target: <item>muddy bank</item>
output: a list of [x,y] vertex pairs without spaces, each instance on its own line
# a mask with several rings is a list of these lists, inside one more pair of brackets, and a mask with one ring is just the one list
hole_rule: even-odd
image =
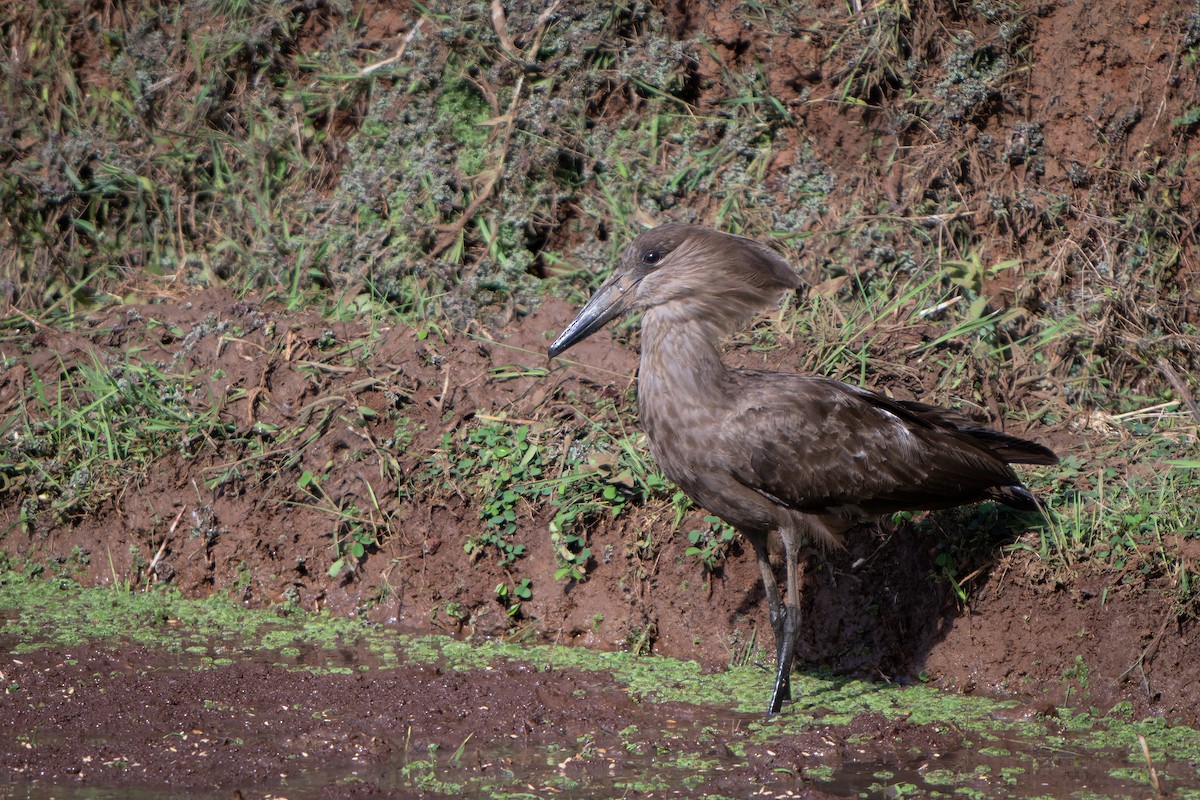
[[[17,797],[149,796],[165,790],[178,797],[327,797],[548,796],[742,797],[752,790],[779,797],[985,796],[990,797],[1144,796],[1152,781],[1137,736],[1145,736],[1159,784],[1169,791],[1200,790],[1200,738],[1194,730],[1136,719],[1127,707],[1106,718],[1049,703],[1000,702],[939,689],[797,675],[797,701],[770,721],[754,710],[771,676],[755,666],[708,674],[693,663],[553,646],[528,647],[417,636],[334,619],[239,610],[234,603],[201,604],[163,595],[157,600],[70,588],[29,587],[10,573],[0,594],[0,672],[6,692],[0,713],[0,792]],[[22,608],[14,605],[13,589],[25,585],[29,599]],[[121,629],[122,636],[81,636],[88,627],[93,633]]]

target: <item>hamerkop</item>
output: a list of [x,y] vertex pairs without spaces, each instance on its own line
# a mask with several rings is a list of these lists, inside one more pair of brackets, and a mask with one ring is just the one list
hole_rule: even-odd
[[[548,350],[554,358],[625,311],[643,310],[638,392],[638,412],[652,452],[665,474],[699,504],[741,531],[755,549],[775,637],[777,668],[768,714],[776,713],[791,696],[790,675],[800,623],[798,562],[805,537],[823,546],[841,545],[843,533],[858,521],[897,511],[947,508],[990,498],[1019,509],[1036,509],[1036,498],[1019,480],[1009,463],[1052,464],[1059,459],[1047,447],[981,427],[959,412],[910,401],[898,401],[836,380],[782,372],[728,368],[722,361],[718,343],[756,313],[803,283],[782,257],[761,243],[697,226],[666,224],[637,236],[619,265]],[[781,538],[786,561],[786,594],[782,599],[768,556],[768,536],[773,530]]]

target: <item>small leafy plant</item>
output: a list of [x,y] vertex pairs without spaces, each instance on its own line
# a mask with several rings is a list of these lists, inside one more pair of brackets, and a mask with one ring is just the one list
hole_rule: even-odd
[[511,586],[506,582],[498,583],[495,589],[496,597],[506,605],[509,616],[515,617],[521,613],[521,602],[532,598],[532,580],[528,578],[522,578]]
[[[542,476],[541,447],[530,439],[530,428],[526,424],[514,428],[509,424],[497,423],[473,427],[466,431],[459,458],[452,467],[452,473],[457,477],[472,483],[482,497],[480,516],[484,523],[484,530],[464,543],[465,552],[473,555],[491,547],[498,552],[501,565],[509,565],[525,554],[526,545],[512,540],[517,531],[517,504],[527,492],[525,486]],[[450,433],[442,440],[446,449],[453,449],[455,444]]]
[[687,534],[690,545],[685,551],[686,556],[693,557],[700,561],[706,572],[714,572],[719,564],[727,557],[728,551],[736,537],[736,530],[715,515],[705,515],[704,520],[709,526],[705,529],[693,529]]

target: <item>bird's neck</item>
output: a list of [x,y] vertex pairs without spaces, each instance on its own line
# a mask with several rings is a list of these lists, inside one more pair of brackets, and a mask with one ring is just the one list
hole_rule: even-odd
[[641,352],[638,383],[639,414],[653,437],[654,416],[658,409],[676,408],[683,405],[715,406],[727,382],[728,369],[721,360],[719,342],[728,333],[716,318],[691,311],[683,304],[668,303],[648,309],[642,319]]

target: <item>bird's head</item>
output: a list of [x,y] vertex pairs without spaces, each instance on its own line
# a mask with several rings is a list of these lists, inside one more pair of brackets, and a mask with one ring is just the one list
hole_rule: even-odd
[[619,265],[549,348],[549,356],[557,356],[623,313],[673,304],[683,314],[710,319],[715,327],[725,333],[778,298],[783,292],[800,288],[804,283],[781,256],[760,242],[703,227],[669,223],[640,234],[627,248]]

